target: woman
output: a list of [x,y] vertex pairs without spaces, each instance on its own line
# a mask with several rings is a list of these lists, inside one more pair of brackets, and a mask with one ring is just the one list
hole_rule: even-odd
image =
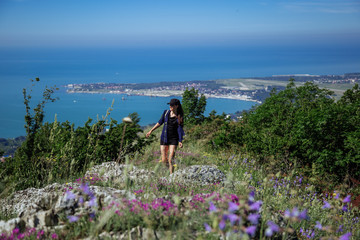
[[146,134],[146,138],[150,136],[152,132],[163,124],[164,125],[160,140],[161,150],[161,158],[162,162],[169,166],[170,174],[173,173],[173,169],[172,160],[175,155],[175,151],[178,145],[181,149],[183,147],[182,143],[183,137],[185,134],[183,130],[183,110],[180,101],[177,99],[173,99],[168,103],[170,106],[170,110],[165,110],[157,124]]

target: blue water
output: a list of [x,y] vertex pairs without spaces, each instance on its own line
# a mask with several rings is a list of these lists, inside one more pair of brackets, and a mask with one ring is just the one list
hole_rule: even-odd
[[[95,119],[104,115],[114,99],[114,109],[109,117],[119,120],[133,112],[137,112],[141,117],[140,125],[146,125],[157,121],[170,98],[155,98],[140,96],[127,96],[125,101],[121,100],[122,95],[99,94],[67,94],[61,86],[71,83],[109,82],[128,83],[135,83],[171,81],[210,80],[214,79],[243,77],[266,76],[296,73],[321,74],[340,74],[360,71],[360,46],[292,47],[225,47],[183,48],[146,48],[112,49],[108,48],[86,49],[65,48],[59,49],[30,48],[16,49],[0,49],[0,137],[10,138],[25,135],[24,124],[25,109],[22,96],[22,89],[31,85],[29,80],[39,76],[41,80],[32,94],[36,103],[40,98],[43,87],[56,85],[60,87],[60,91],[56,95],[61,99],[54,103],[49,103],[46,107],[46,121],[53,121],[56,113],[59,121],[69,120],[79,126],[84,124],[88,117]],[[206,115],[213,109],[220,113],[233,113],[237,111],[251,108],[255,103],[236,100],[220,99],[208,99]]]

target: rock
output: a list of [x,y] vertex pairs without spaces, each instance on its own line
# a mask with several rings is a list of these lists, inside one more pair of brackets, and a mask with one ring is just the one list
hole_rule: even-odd
[[[78,184],[58,184],[56,183],[40,189],[31,188],[16,192],[9,197],[0,201],[1,210],[6,214],[15,214],[19,217],[6,222],[2,221],[0,224],[0,233],[5,231],[8,232],[20,224],[25,225],[22,227],[36,228],[51,227],[59,225],[59,215],[64,213],[64,216],[89,214],[95,211],[101,210],[103,206],[107,206],[111,203],[123,198],[130,199],[135,199],[135,195],[125,190],[118,190],[113,188],[96,186],[82,187]],[[69,189],[70,185],[73,189],[69,193],[65,193],[65,189]]]
[[104,181],[115,180],[125,181],[126,175],[130,180],[138,182],[142,182],[146,181],[155,176],[155,174],[153,171],[149,171],[144,169],[138,169],[137,167],[129,165],[121,164],[120,164],[116,162],[105,162],[100,165],[96,165],[86,172],[85,177],[90,177],[97,176],[104,180]]
[[4,214],[9,216],[14,214],[18,215],[25,214],[25,210],[28,213],[35,213],[41,209],[46,210],[50,209],[52,205],[56,202],[58,197],[60,193],[64,188],[64,186],[60,184],[56,183],[40,189],[31,188],[13,193],[12,195],[5,199],[0,199],[0,211]]
[[8,221],[0,221],[0,233],[5,232],[11,232],[14,228],[19,227],[20,219],[21,218],[15,218],[13,219],[12,219]]
[[160,235],[160,237],[163,235],[159,232],[157,232],[151,229],[145,228],[139,226],[131,229],[129,233],[129,231],[124,231],[126,232],[116,234],[112,236],[114,240],[115,239],[128,240],[128,239],[135,240],[141,240],[139,239],[145,240],[160,239],[164,239],[166,238],[159,238]]
[[22,217],[21,216],[21,221],[29,228],[36,228],[40,226],[45,227],[43,226],[47,226],[49,227],[58,225],[59,219],[58,215],[55,213],[53,209],[49,209],[51,210],[44,211],[40,211],[33,214],[29,214]]
[[225,174],[214,166],[206,165],[194,165],[177,171],[170,175],[168,179],[171,182],[180,182],[186,184],[190,184],[195,183],[203,185],[219,183],[223,183],[226,179],[226,178]]

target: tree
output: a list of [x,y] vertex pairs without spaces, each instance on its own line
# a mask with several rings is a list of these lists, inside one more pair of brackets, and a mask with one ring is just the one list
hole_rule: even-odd
[[276,166],[285,168],[291,163],[311,167],[321,174],[332,174],[342,179],[347,175],[354,177],[360,176],[360,146],[359,142],[360,134],[360,92],[357,86],[345,92],[344,96],[337,102],[332,98],[333,92],[327,89],[322,89],[312,82],[307,82],[302,86],[296,87],[292,79],[286,89],[277,93],[273,91],[270,97],[266,99],[264,103],[243,117],[243,129],[239,144],[243,144],[247,150],[262,158],[264,162],[271,161],[277,161]]
[[193,88],[189,90],[188,91],[188,87],[184,92],[182,98],[182,105],[184,112],[184,119],[186,123],[194,124],[198,124],[204,121],[205,118],[204,115],[205,110],[206,106],[206,98],[202,93],[200,97],[199,96],[199,92]]

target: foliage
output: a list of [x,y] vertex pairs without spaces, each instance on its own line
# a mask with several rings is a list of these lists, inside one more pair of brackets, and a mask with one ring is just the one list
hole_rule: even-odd
[[[126,155],[131,156],[137,152],[141,152],[143,147],[151,142],[153,138],[148,139],[138,136],[142,131],[139,125],[140,120],[137,113],[133,113],[128,116],[132,119],[132,123],[119,123],[113,119],[108,123],[106,119],[109,113],[102,119],[92,124],[92,119],[89,119],[84,126],[75,129],[73,124],[67,121],[62,123],[57,122],[56,115],[53,123],[43,123],[44,115],[43,109],[47,100],[53,100],[51,95],[54,91],[47,88],[44,92],[43,99],[36,107],[32,116],[30,113],[30,102],[31,96],[24,91],[24,96],[26,108],[26,125],[27,135],[24,143],[17,150],[14,158],[8,159],[0,168],[5,174],[0,177],[0,180],[8,185],[14,184],[15,189],[22,189],[30,187],[39,187],[57,180],[63,181],[67,179],[76,177],[83,172],[89,167],[102,162],[115,160],[124,161]],[[119,148],[123,139],[123,145],[121,150]],[[126,126],[126,130],[123,137],[123,133]]]
[[237,124],[233,124],[225,122],[213,135],[211,143],[217,148],[229,148],[235,144],[258,157],[262,164],[272,164],[279,170],[287,171],[288,167],[296,164],[301,167],[313,168],[312,173],[323,175],[328,174],[336,175],[339,180],[343,180],[345,176],[356,177],[360,176],[360,170],[359,166],[360,160],[360,97],[358,84],[352,89],[346,91],[340,100],[336,102],[331,97],[333,93],[326,89],[321,89],[310,81],[299,87],[295,87],[294,81],[291,79],[286,89],[277,93],[272,91],[271,96],[261,105],[244,114],[242,119]]
[[244,118],[244,140],[248,150],[261,154],[263,156],[273,156],[285,160],[290,160],[293,164],[296,160],[302,166],[306,165],[311,166],[315,164],[316,168],[323,174],[327,172],[343,177],[347,174],[354,176],[360,176],[360,170],[358,166],[360,156],[358,150],[353,148],[354,142],[359,141],[359,135],[355,134],[360,131],[359,118],[359,97],[356,101],[356,96],[359,96],[357,86],[350,90],[337,103],[330,97],[332,92],[328,90],[318,88],[315,84],[307,82],[304,86],[295,88],[292,81],[285,90],[277,94],[273,94],[260,106]]
[[[339,191],[327,193],[316,192],[314,186],[308,184],[305,177],[296,175],[292,172],[285,176],[281,174],[267,175],[263,168],[253,159],[249,159],[239,154],[229,153],[225,155],[207,154],[210,163],[223,163],[222,169],[227,174],[227,181],[219,184],[200,185],[165,181],[162,172],[158,172],[154,177],[144,182],[134,182],[126,189],[137,197],[132,199],[120,198],[115,201],[107,202],[100,196],[95,196],[91,191],[89,184],[105,185],[110,187],[119,188],[115,181],[103,179],[98,179],[90,183],[86,183],[89,179],[83,178],[80,185],[64,189],[63,193],[68,199],[86,207],[92,211],[77,211],[59,216],[65,226],[56,230],[49,227],[37,230],[45,239],[55,238],[64,239],[87,238],[95,238],[101,235],[110,238],[149,236],[149,238],[170,239],[231,239],[349,239],[358,239],[360,235],[359,210],[351,205],[352,196],[341,187]],[[1,237],[7,239],[13,236],[19,236],[21,229],[16,229],[11,233],[2,233]],[[200,152],[189,153],[200,158]],[[34,239],[38,236],[33,232]]]
[[188,91],[188,87],[184,92],[182,98],[182,105],[184,112],[184,119],[185,123],[194,124],[198,124],[204,121],[205,118],[204,115],[205,110],[206,106],[206,98],[202,93],[199,97],[199,92],[193,88],[189,90]]

